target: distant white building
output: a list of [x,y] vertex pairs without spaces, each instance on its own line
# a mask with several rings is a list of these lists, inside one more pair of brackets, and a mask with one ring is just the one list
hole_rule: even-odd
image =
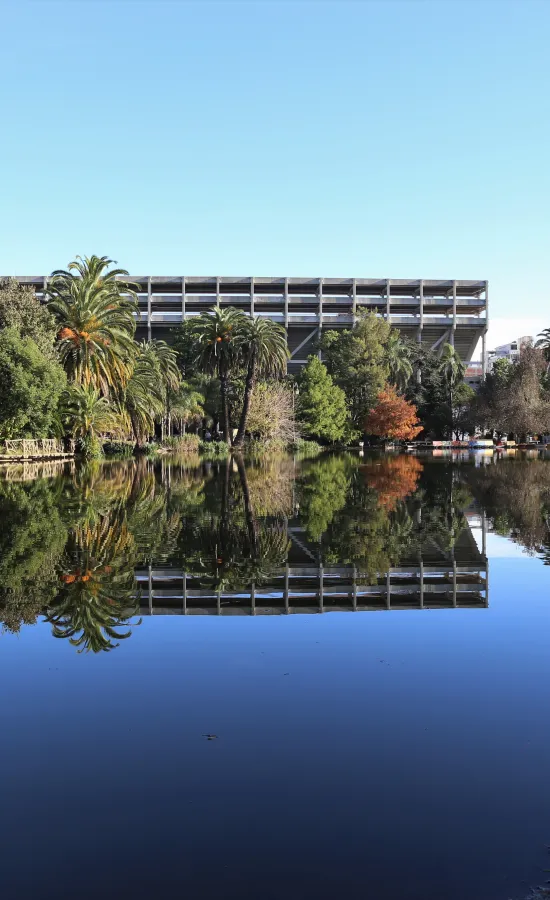
[[491,373],[495,361],[499,359],[506,359],[512,362],[518,362],[522,351],[525,347],[534,345],[532,336],[523,336],[507,344],[499,346],[492,350],[488,351],[486,358],[486,371]]

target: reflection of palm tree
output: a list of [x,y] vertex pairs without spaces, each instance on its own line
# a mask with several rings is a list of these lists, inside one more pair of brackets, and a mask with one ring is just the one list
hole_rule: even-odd
[[247,475],[243,462],[239,458],[238,467],[240,492],[236,493],[231,464],[226,465],[222,474],[220,513],[209,517],[200,523],[194,522],[192,528],[185,534],[186,544],[183,561],[185,570],[207,583],[217,591],[234,591],[267,582],[286,563],[289,545],[286,523],[277,521],[268,523],[264,520],[257,520],[253,511]]
[[57,597],[48,607],[44,618],[53,625],[52,632],[55,637],[68,638],[71,644],[83,650],[96,652],[113,649],[121,639],[127,638],[132,630],[120,631],[138,611],[138,600],[134,573],[135,559],[134,540],[122,515],[114,514],[100,517],[92,526],[85,523],[75,527],[69,540],[61,564],[61,589]]

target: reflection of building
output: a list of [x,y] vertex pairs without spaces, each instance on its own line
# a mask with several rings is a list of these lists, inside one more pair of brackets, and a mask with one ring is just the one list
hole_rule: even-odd
[[[485,337],[488,321],[488,281],[399,279],[335,278],[167,277],[130,276],[130,280],[138,284],[139,307],[138,336],[166,338],[171,327],[215,305],[238,307],[247,312],[265,316],[283,324],[287,330],[291,356],[289,370],[297,369],[316,348],[319,333],[323,330],[352,326],[357,310],[372,310],[386,317],[408,338],[420,341],[427,347],[439,349],[447,342],[453,344],[463,360],[469,360],[481,336],[485,355]],[[18,278],[21,283],[33,284],[40,295],[48,279],[39,275]]]
[[155,567],[139,570],[136,574],[141,590],[141,614],[258,615],[352,611],[459,608],[482,608],[488,606],[488,566],[485,551],[485,518],[481,517],[482,545],[480,550],[468,526],[463,529],[451,551],[442,550],[435,540],[423,540],[421,551],[401,560],[401,564],[392,568],[373,584],[365,584],[360,571],[350,566],[320,566],[315,562],[314,553],[299,527],[288,527],[292,544],[286,567],[275,572],[267,584],[237,592],[217,591],[201,584],[197,578],[178,569],[167,567]]
[[529,336],[524,336],[507,344],[496,347],[494,350],[490,350],[486,355],[486,371],[491,371],[496,360],[501,359],[506,359],[514,363],[519,360],[521,353],[524,348],[533,344],[533,338]]

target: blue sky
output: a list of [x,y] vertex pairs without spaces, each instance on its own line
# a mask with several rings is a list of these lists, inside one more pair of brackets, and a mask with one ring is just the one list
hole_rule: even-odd
[[77,254],[108,253],[135,274],[229,274],[388,277],[489,278],[492,325],[491,344],[549,326],[550,90],[550,2],[493,0],[280,2],[84,0],[0,2],[0,122],[0,273],[38,275],[64,265]]

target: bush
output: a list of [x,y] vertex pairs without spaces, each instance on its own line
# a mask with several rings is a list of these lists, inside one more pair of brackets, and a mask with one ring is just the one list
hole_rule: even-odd
[[290,448],[294,453],[303,457],[312,457],[318,455],[323,449],[317,442],[304,439],[299,439],[293,443]]
[[200,441],[199,448],[199,453],[204,459],[211,460],[218,460],[227,459],[230,454],[230,448],[224,441],[210,442]]
[[134,446],[133,442],[119,441],[106,441],[103,446],[103,451],[106,456],[116,456],[122,458],[129,458],[133,456]]
[[195,434],[187,434],[179,436],[172,436],[167,438],[163,441],[162,446],[173,451],[181,453],[197,453],[201,444],[201,441],[199,436]]

